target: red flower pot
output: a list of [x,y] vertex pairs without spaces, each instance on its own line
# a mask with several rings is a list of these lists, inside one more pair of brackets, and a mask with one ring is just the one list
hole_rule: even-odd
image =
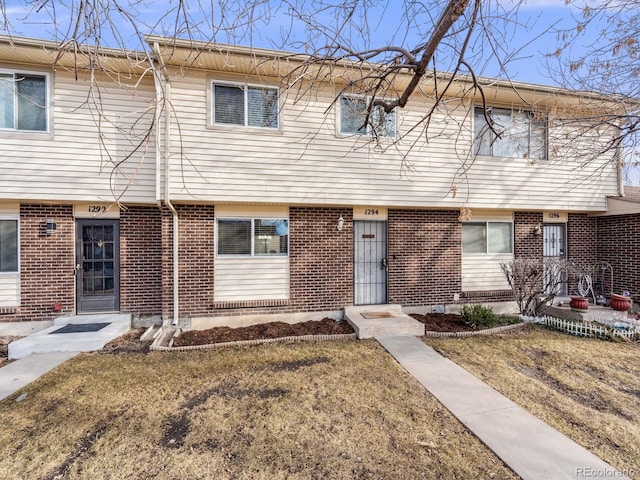
[[618,311],[625,311],[629,310],[630,306],[630,298],[622,295],[612,294],[612,297],[610,301],[610,307]]
[[571,300],[569,304],[572,311],[574,311],[582,313],[586,313],[588,309],[589,305],[587,297],[577,296],[571,296]]

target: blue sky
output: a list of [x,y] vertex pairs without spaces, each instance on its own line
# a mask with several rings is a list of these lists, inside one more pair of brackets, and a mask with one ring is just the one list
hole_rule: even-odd
[[[532,42],[509,64],[509,73],[514,80],[545,84],[554,84],[546,72],[546,68],[543,62],[544,55],[555,50],[557,44],[555,32],[549,31],[550,26],[570,28],[576,24],[571,16],[580,14],[574,7],[565,5],[564,0],[527,0],[520,8],[518,19],[519,25],[516,35],[507,39],[511,47],[523,45]],[[54,25],[49,9],[45,8],[39,13],[30,9],[21,1],[7,0],[6,5],[7,15],[11,24],[11,33],[17,35],[49,39],[54,37]],[[176,6],[176,0],[149,0],[143,8],[139,10],[139,18],[145,19],[149,24],[149,28],[143,28],[143,33],[149,33],[153,23],[162,13]],[[277,36],[280,25],[277,18],[268,25],[258,23],[252,35],[253,45],[269,47],[267,41],[270,36]],[[398,24],[393,21],[393,12],[387,10],[384,14],[387,21],[384,25],[380,24],[374,25],[376,35],[380,38],[397,36]],[[58,7],[56,13],[56,22],[58,26],[68,24],[68,12]],[[118,27],[125,37],[132,34],[132,30],[123,22]],[[481,72],[486,76],[497,76],[498,72],[495,68]],[[49,0],[48,6],[58,4],[53,0]],[[249,39],[245,37],[245,44],[249,43]],[[142,48],[138,44],[131,48]],[[509,0],[504,3],[509,6]],[[285,17],[279,16],[280,21]],[[279,2],[271,2],[272,5]]]

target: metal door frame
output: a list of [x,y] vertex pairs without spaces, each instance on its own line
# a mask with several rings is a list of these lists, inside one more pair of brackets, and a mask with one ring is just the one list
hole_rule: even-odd
[[[388,268],[387,264],[388,246],[388,220],[354,220],[353,237],[354,272],[353,283],[353,287],[354,305],[365,305],[386,304],[388,300]],[[381,259],[375,262],[379,267],[380,270],[384,270],[384,274],[382,278],[384,285],[383,292],[378,292],[372,296],[372,288],[364,292],[359,291],[359,286],[363,285],[357,282],[358,266],[361,262],[358,262],[359,249],[357,245],[365,243],[369,244],[372,242],[359,242],[358,235],[370,235],[371,233],[363,233],[361,228],[367,225],[371,226],[375,225],[384,227],[382,243],[383,245],[383,252],[377,252],[377,258]],[[379,285],[383,282],[369,282],[364,285]],[[370,301],[366,301],[365,297],[369,297]],[[375,241],[381,242],[379,238]],[[375,296],[375,299],[370,298]]]
[[[91,219],[77,218],[75,223],[76,231],[75,240],[76,302],[76,314],[86,313],[107,312],[119,311],[120,305],[120,249],[119,226],[119,219]],[[84,273],[83,262],[85,261],[83,253],[83,227],[88,226],[109,226],[113,226],[113,257],[114,266],[113,270],[114,284],[114,294],[90,296],[84,295],[83,282]],[[95,307],[90,309],[86,307],[90,299],[94,301]]]
[[[567,225],[564,223],[548,223],[543,225],[543,261],[547,258],[567,258]],[[558,245],[557,247],[548,247],[548,242],[553,240],[553,232],[549,232],[553,229],[562,229],[562,245]],[[565,295],[568,287],[566,277],[562,286],[562,291],[556,292],[556,294]],[[560,251],[556,255],[548,255],[552,248]],[[549,238],[548,235],[552,235],[552,238]],[[545,278],[547,274],[545,271]]]

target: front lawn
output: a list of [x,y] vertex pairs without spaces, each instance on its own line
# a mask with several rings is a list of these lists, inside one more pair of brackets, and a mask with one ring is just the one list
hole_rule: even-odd
[[438,403],[374,341],[351,341],[272,345],[233,349],[162,353],[81,354],[0,403],[0,478],[15,479],[218,479],[326,479],[518,478]]
[[616,342],[576,337],[532,325],[523,330],[489,336],[462,338],[426,338],[426,342],[444,355],[460,365],[529,411],[629,476],[640,479],[640,344],[620,341]]

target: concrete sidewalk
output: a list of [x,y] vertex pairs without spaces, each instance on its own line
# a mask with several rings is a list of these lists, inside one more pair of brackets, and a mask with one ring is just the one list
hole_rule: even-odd
[[620,480],[629,478],[570,439],[528,412],[451,361],[443,357],[417,337],[403,336],[376,337],[377,341],[410,373],[454,415],[514,471],[524,480],[554,480],[591,478]]
[[0,400],[9,396],[38,378],[45,373],[49,371],[78,354],[80,352],[51,352],[53,353],[34,354],[26,356],[0,368]]

